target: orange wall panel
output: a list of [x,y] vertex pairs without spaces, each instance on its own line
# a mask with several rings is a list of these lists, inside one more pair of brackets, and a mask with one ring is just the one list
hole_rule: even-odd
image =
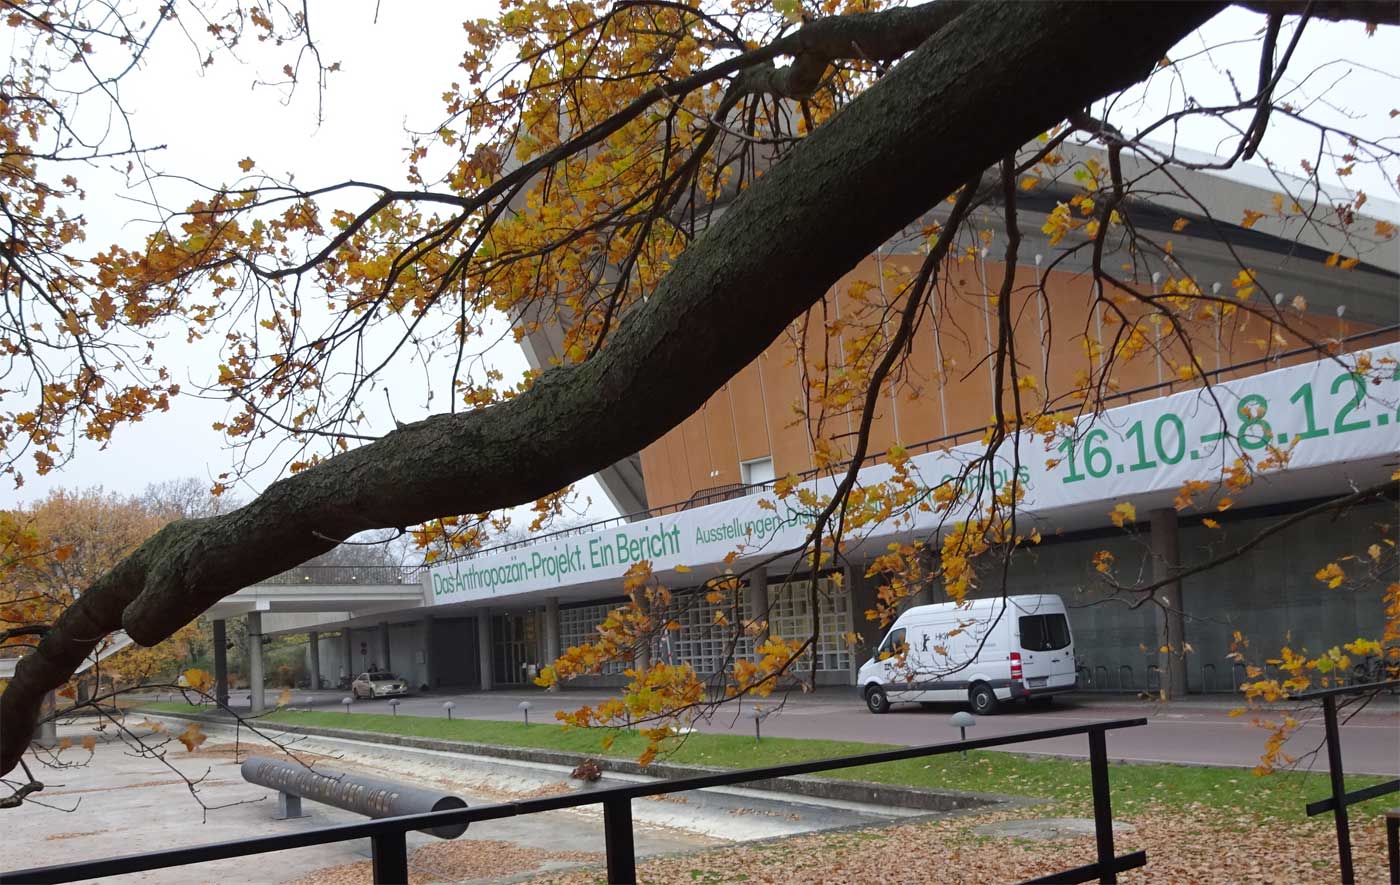
[[738,460],[746,461],[770,455],[772,447],[769,435],[769,418],[764,403],[765,398],[757,359],[740,371],[728,385],[729,398],[732,410]]
[[[771,455],[777,476],[803,472],[813,467],[807,426],[793,406],[807,407],[797,341],[805,342],[805,367],[817,376],[825,363],[834,378],[849,358],[842,346],[883,317],[885,336],[892,335],[898,322],[899,281],[881,276],[901,267],[910,273],[918,264],[915,255],[866,259],[802,319],[792,325],[696,413],[642,452],[649,501],[654,505],[684,501],[698,491],[740,481],[739,462]],[[993,374],[986,362],[989,340],[997,339],[996,315],[988,295],[997,293],[1002,281],[1002,264],[966,259],[947,269],[915,335],[910,354],[881,392],[867,454],[878,456],[896,441],[908,445],[959,433],[962,442],[978,434],[992,419]],[[1106,356],[1090,357],[1085,339],[1106,350],[1121,325],[1090,312],[1092,280],[1083,273],[1055,272],[1045,280],[1046,316],[1042,319],[1034,267],[1019,268],[1010,304],[1019,374],[1036,376],[1036,389],[1021,392],[1023,409],[1032,414],[1049,394],[1052,409],[1073,409],[1076,376],[1097,368]],[[1182,322],[1198,360],[1206,370],[1263,356],[1259,342],[1273,337],[1267,320],[1238,313],[1222,321],[1206,316]],[[1170,386],[1132,396],[1138,401],[1196,386],[1197,382],[1179,380],[1173,367],[1188,361],[1188,349],[1162,325],[1162,357],[1149,348],[1114,367],[1110,392],[1153,387],[1161,379]],[[827,404],[822,432],[848,451],[853,447],[862,402],[857,397],[845,405]],[[1363,324],[1339,322],[1331,315],[1291,313],[1290,321],[1309,334],[1326,339],[1365,330]],[[1117,302],[1129,323],[1138,322],[1151,342],[1159,338],[1145,318],[1150,308],[1128,297]],[[1305,353],[1222,375],[1220,381],[1316,359]],[[1278,330],[1286,344],[1271,343],[1271,354],[1304,345],[1300,337]],[[828,336],[826,324],[838,321],[835,332]],[[1008,415],[1012,405],[1009,390],[1004,393]]]

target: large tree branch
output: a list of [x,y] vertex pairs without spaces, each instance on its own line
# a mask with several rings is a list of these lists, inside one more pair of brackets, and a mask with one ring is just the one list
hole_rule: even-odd
[[0,773],[11,771],[27,746],[43,694],[63,684],[104,635],[123,626],[139,644],[156,643],[228,594],[294,566],[359,530],[410,525],[439,516],[509,507],[546,494],[644,447],[695,410],[856,263],[965,181],[1089,102],[1143,78],[1169,47],[1221,8],[1220,3],[988,3],[959,15],[763,176],[680,258],[649,300],[626,316],[603,349],[585,363],[547,371],[527,393],[507,403],[463,414],[434,416],[273,485],[246,507],[223,516],[170,524],[84,593],[22,663],[0,701]]
[[1400,4],[1389,0],[1243,0],[1238,5],[1266,15],[1301,15],[1306,13],[1313,17],[1330,21],[1356,21],[1372,24],[1400,25]]
[[805,98],[813,93],[832,61],[855,59],[890,61],[912,51],[971,6],[970,0],[939,0],[914,7],[898,7],[877,12],[827,17],[810,23],[773,44],[794,58],[790,66],[776,67],[771,62],[748,68],[736,78],[734,93],[763,92],[786,98]]

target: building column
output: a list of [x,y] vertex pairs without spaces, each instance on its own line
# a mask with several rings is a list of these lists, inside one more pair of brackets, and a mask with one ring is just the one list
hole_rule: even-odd
[[763,621],[761,629],[753,634],[755,648],[767,641],[770,635],[768,620],[769,603],[768,592],[768,576],[765,567],[749,573],[747,591],[747,606],[750,621]]
[[248,612],[247,617],[248,648],[249,664],[248,670],[250,687],[250,714],[255,715],[263,714],[266,708],[264,689],[264,671],[262,651],[263,636],[261,630],[261,616],[259,612]]
[[378,627],[381,650],[380,649],[381,665],[381,669],[386,672],[392,671],[392,666],[390,658],[390,639],[389,626],[387,622],[381,622]]
[[212,620],[212,635],[214,678],[214,694],[216,703],[221,707],[226,707],[228,703],[228,678],[227,655],[226,621],[222,619]]
[[926,577],[922,586],[914,595],[909,605],[931,605],[938,601],[936,597],[936,590],[932,576],[940,573],[941,565],[940,556],[936,547],[925,547],[919,555],[921,566]]
[[57,709],[57,697],[55,691],[51,690],[44,695],[40,712],[43,721],[39,724],[36,741],[39,746],[51,749],[57,747],[58,743],[57,730],[57,721],[54,715]]
[[436,687],[432,677],[433,655],[433,627],[431,615],[425,615],[421,622],[421,626],[423,638],[421,645],[423,657],[423,665],[422,669],[423,679],[423,684],[429,687],[429,689]]
[[484,691],[490,691],[493,685],[492,664],[492,641],[491,618],[489,609],[479,609],[476,615],[477,625],[477,639],[479,658],[480,688]]
[[[544,666],[551,666],[561,656],[559,601],[558,597],[548,597],[543,614],[544,622],[545,656]],[[552,692],[560,690],[557,682],[546,689]]]
[[320,636],[318,632],[313,631],[308,633],[309,645],[309,673],[311,690],[319,690],[321,673],[319,648]]
[[[644,673],[650,669],[653,660],[652,649],[655,638],[655,633],[646,633],[641,638],[636,649],[631,668],[640,673]],[[638,593],[636,600],[638,608],[643,616],[649,616],[651,611],[646,599]]]
[[1158,642],[1168,650],[1163,653],[1159,652],[1159,674],[1161,697],[1165,699],[1185,697],[1187,686],[1187,673],[1185,656],[1184,598],[1180,579],[1173,579],[1180,571],[1178,512],[1172,508],[1155,509],[1150,514],[1151,540],[1154,568],[1154,581],[1169,581],[1155,592],[1154,597],[1159,604],[1157,608]]
[[546,601],[544,616],[544,628],[546,665],[553,664],[561,655],[560,636],[559,598],[550,596]]

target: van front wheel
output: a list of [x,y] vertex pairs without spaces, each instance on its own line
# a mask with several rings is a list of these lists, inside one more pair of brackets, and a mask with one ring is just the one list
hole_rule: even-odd
[[969,701],[974,712],[979,715],[989,715],[997,711],[998,705],[998,700],[992,688],[985,683],[976,683],[969,691]]
[[883,714],[888,712],[890,708],[890,703],[882,687],[878,685],[872,685],[866,690],[865,697],[868,708],[872,714]]

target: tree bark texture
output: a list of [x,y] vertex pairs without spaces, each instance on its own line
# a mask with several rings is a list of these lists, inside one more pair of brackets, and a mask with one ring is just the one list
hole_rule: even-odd
[[153,645],[232,592],[293,567],[359,530],[408,526],[443,515],[489,511],[531,501],[642,449],[689,415],[865,256],[973,176],[1093,100],[1144,78],[1169,48],[1225,5],[1220,3],[986,2],[964,10],[760,178],[677,262],[649,300],[628,315],[593,359],[546,372],[524,396],[468,413],[433,416],[273,485],[247,506],[222,516],[171,523],[90,587],[23,662],[0,700],[0,774],[12,770],[27,745],[44,693],[62,684],[105,634],[122,627],[140,644]]

